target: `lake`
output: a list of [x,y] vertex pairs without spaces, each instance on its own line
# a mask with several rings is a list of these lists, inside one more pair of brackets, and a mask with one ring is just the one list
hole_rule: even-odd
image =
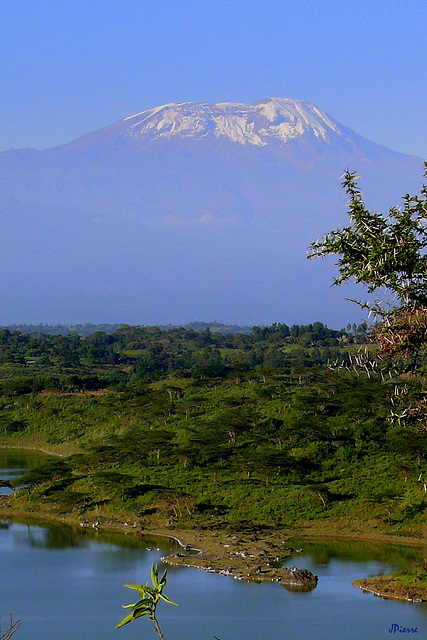
[[[161,602],[157,611],[160,623],[168,640],[213,640],[214,635],[223,640],[338,640],[377,640],[391,636],[389,630],[393,624],[419,628],[414,637],[427,638],[427,605],[380,599],[352,587],[351,580],[390,571],[408,564],[416,557],[416,549],[387,544],[353,541],[318,541],[301,538],[289,544],[304,549],[286,563],[308,568],[320,576],[317,589],[307,593],[291,593],[278,583],[249,584],[227,577],[187,568],[170,567],[166,594],[180,606],[176,608]],[[22,625],[13,640],[126,640],[132,638],[157,638],[146,618],[118,630],[113,629],[125,614],[120,605],[134,601],[134,592],[122,587],[128,581],[146,582],[149,578],[151,564],[177,548],[174,542],[159,538],[141,538],[58,525],[17,524],[3,521],[0,528],[0,613],[5,628],[10,609]],[[25,452],[13,452],[11,462],[3,451],[4,469],[9,469],[10,476],[18,469],[25,468]],[[33,454],[28,464],[35,462]]]

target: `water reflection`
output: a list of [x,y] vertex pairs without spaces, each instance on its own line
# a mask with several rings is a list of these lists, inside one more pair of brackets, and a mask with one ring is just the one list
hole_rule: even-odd
[[44,453],[36,451],[23,449],[4,448],[0,447],[0,495],[7,495],[13,493],[11,483],[22,475],[26,470],[34,468],[45,461],[49,456]]
[[292,585],[285,584],[281,585],[289,592],[294,593],[308,593],[312,591],[316,588],[317,585]]
[[[176,546],[167,540],[161,541],[150,538],[122,536],[60,525],[40,526],[34,523],[8,523],[4,522],[0,530],[0,614],[5,620],[10,609],[21,621],[21,630],[25,640],[74,640],[86,637],[120,640],[133,635],[128,633],[118,634],[113,630],[122,615],[121,606],[127,596],[122,586],[131,580],[145,582],[149,577],[151,562],[158,561],[161,553],[170,553]],[[147,551],[154,541],[161,551],[151,552]]]
[[15,540],[17,544],[25,544],[31,547],[51,549],[82,548],[87,544],[83,537],[77,536],[74,530],[65,526],[53,525],[43,528],[29,524],[27,524],[25,530],[19,529],[15,534]]
[[419,562],[422,555],[422,549],[416,546],[395,544],[388,542],[381,542],[372,540],[340,539],[299,537],[287,541],[287,545],[292,548],[301,548],[302,553],[294,553],[292,557],[296,562],[300,556],[309,556],[311,563],[315,566],[327,567],[330,563],[339,558],[340,562],[365,563],[373,560],[393,569],[408,569],[415,563]]
[[14,470],[18,469],[23,470],[31,469],[45,461],[48,458],[53,457],[42,452],[30,449],[8,448],[0,447],[0,468],[2,472],[6,469]]
[[54,550],[55,549],[84,548],[94,544],[100,549],[115,546],[119,549],[145,550],[158,553],[162,551],[177,552],[182,548],[175,540],[151,535],[128,535],[121,533],[104,531],[88,528],[81,528],[65,524],[51,523],[47,524],[34,518],[27,518],[24,524],[8,519],[0,520],[0,529],[13,529],[16,545]]
[[[223,576],[177,567],[170,567],[167,595],[180,606],[158,609],[165,635],[171,640],[220,637],[224,640],[309,640],[316,638],[323,640],[374,640],[388,637],[392,623],[420,629],[417,637],[427,637],[427,605],[383,600],[364,594],[352,586],[351,581],[371,574],[388,571],[417,559],[417,548],[353,540],[335,541],[300,538],[288,543],[297,548],[303,547],[302,553],[296,553],[288,563],[307,568],[320,577],[316,590],[304,593],[289,592],[277,583],[248,584]],[[129,640],[136,637],[155,637],[146,619],[118,631],[113,628],[123,616],[122,606],[129,596],[123,585],[130,581],[144,582],[149,579],[151,563],[177,547],[172,541],[151,536],[146,538],[55,524],[44,526],[34,520],[23,523],[0,522],[0,615],[7,621],[10,609],[21,622],[20,635],[27,640],[82,640],[88,638],[107,640]]]

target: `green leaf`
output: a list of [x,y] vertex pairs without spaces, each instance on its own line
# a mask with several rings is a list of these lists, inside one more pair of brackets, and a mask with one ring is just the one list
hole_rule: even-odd
[[134,619],[134,618],[133,614],[130,614],[124,618],[115,628],[117,629],[133,621]]
[[159,588],[158,569],[157,565],[152,564],[151,569],[151,577],[152,583],[154,588]]
[[138,583],[133,583],[131,584],[125,584],[124,586],[130,589],[135,590],[138,592],[139,596],[143,599],[147,596],[147,592],[151,597],[150,591],[146,591],[151,589],[146,584],[145,586]]
[[161,579],[160,580],[160,585],[165,586],[167,581],[167,570],[166,568],[163,574]]
[[166,602],[173,605],[177,606],[179,605],[168,598],[168,597],[162,594],[160,594],[160,598],[164,600]]
[[144,615],[150,615],[152,612],[152,607],[148,605],[144,604],[139,604],[138,602],[135,606],[133,614],[135,618],[140,617]]
[[141,599],[151,599],[151,597],[150,595],[147,591],[147,587],[146,586],[138,585],[137,590],[138,593]]
[[126,584],[124,585],[125,587],[130,589],[137,590],[143,586],[137,583],[133,583],[131,584]]

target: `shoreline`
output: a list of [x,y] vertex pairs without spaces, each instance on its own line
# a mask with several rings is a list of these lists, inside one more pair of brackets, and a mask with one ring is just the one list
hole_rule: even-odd
[[[411,537],[398,537],[388,534],[375,534],[371,532],[325,533],[321,525],[311,524],[291,529],[273,531],[266,529],[255,532],[241,532],[233,530],[193,529],[166,529],[162,527],[154,527],[149,530],[134,524],[109,521],[98,521],[92,524],[80,521],[75,517],[25,511],[4,505],[8,496],[0,496],[0,519],[16,522],[32,520],[35,524],[55,523],[76,527],[92,528],[101,531],[136,536],[152,536],[175,541],[184,551],[161,557],[161,561],[168,565],[187,567],[227,576],[240,580],[251,582],[276,582],[285,584],[287,568],[278,566],[292,556],[292,564],[297,561],[294,557],[300,550],[288,547],[288,540],[293,540],[326,542],[353,540],[389,543],[422,548],[427,546],[427,541]],[[416,602],[427,602],[427,591],[413,586],[411,593],[402,593],[402,587],[396,584],[391,575],[352,581],[353,586],[378,597]],[[382,580],[386,582],[383,588],[377,583]]]
[[32,445],[34,446],[26,445],[18,445],[0,444],[0,449],[9,449],[18,450],[33,451],[37,451],[45,454],[50,456],[63,457],[67,457],[73,454],[71,453],[61,453],[54,451],[48,450],[40,446]]
[[414,602],[424,602],[423,598],[412,598],[408,596],[404,596],[394,595],[382,592],[378,592],[372,588],[369,588],[356,583],[361,581],[354,580],[352,583],[353,586],[362,590],[362,592],[372,594],[377,597],[380,597],[384,599],[393,599],[401,601]]
[[[286,578],[287,568],[282,566],[288,558],[298,553],[298,549],[289,549],[287,542],[292,539],[325,542],[352,540],[376,542],[410,546],[427,549],[427,538],[419,536],[399,536],[395,534],[378,532],[351,521],[331,521],[321,520],[304,522],[294,527],[273,530],[266,524],[242,531],[235,526],[224,523],[219,527],[170,528],[153,519],[148,528],[130,516],[133,522],[120,521],[119,514],[101,515],[92,522],[82,521],[82,513],[62,515],[44,510],[40,503],[38,513],[14,505],[13,494],[0,496],[0,518],[14,522],[30,521],[42,525],[47,522],[63,524],[75,527],[87,527],[102,531],[137,536],[156,536],[173,540],[184,550],[161,558],[165,564],[190,567],[231,577],[235,579],[255,582],[270,581],[280,582]],[[400,586],[388,576],[384,589],[378,586],[379,577],[352,582],[354,586],[377,596],[417,602],[427,600],[427,588],[413,586],[414,593],[410,596],[402,595]],[[76,451],[51,451],[38,444],[11,444],[2,442],[0,449],[38,451],[44,454],[59,457],[66,457]]]
[[[363,593],[369,593],[384,599],[391,599],[415,603],[422,603],[427,601],[427,589],[412,586],[404,586],[398,583],[395,579],[395,574],[389,574],[389,575],[360,579],[352,581],[352,585],[357,588],[361,589]],[[381,587],[381,582],[384,585]]]

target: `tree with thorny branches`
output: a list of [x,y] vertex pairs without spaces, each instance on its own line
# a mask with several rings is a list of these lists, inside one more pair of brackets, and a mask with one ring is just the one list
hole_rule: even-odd
[[[349,197],[349,214],[351,225],[329,232],[321,239],[312,243],[308,258],[338,255],[339,276],[334,279],[334,284],[339,285],[350,280],[365,286],[369,295],[380,289],[393,296],[393,302],[387,304],[383,301],[354,301],[376,318],[372,333],[379,348],[379,353],[401,363],[403,371],[412,375],[419,371],[427,344],[427,185],[423,184],[419,195],[412,196],[405,194],[402,207],[392,207],[386,215],[369,211],[366,206],[356,180],[356,173],[347,170],[344,175],[342,185]],[[427,401],[425,391],[421,390],[415,403],[408,402],[402,417],[416,423],[418,428],[427,429]],[[424,173],[427,179],[427,162]]]

